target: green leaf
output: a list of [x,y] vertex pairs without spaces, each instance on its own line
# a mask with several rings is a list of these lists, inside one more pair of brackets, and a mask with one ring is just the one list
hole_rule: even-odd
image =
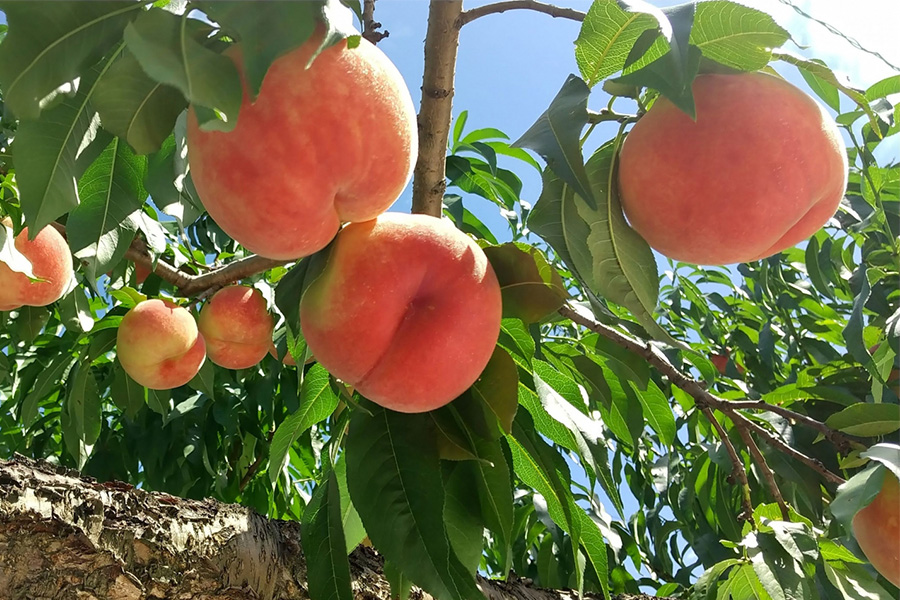
[[604,541],[602,532],[596,522],[584,511],[580,511],[581,527],[581,544],[597,574],[600,582],[604,598],[610,599],[609,582],[609,569],[607,557],[607,547]]
[[603,146],[587,161],[586,170],[598,203],[597,210],[591,209],[570,187],[562,190],[561,218],[565,242],[576,270],[588,287],[599,295],[628,309],[651,335],[672,345],[679,345],[653,318],[659,291],[656,262],[649,246],[627,223],[618,200],[614,176],[615,144],[611,142]]
[[4,224],[0,224],[0,262],[4,263],[10,270],[23,274],[31,280],[37,280],[30,260],[15,247],[15,236],[12,228]]
[[696,119],[696,111],[691,84],[699,71],[701,56],[700,51],[694,46],[685,45],[686,51],[683,58],[676,58],[677,54],[671,51],[661,58],[638,70],[629,72],[611,81],[614,83],[652,88],[657,90],[691,118]]
[[857,473],[838,488],[838,492],[828,508],[835,519],[839,521],[847,533],[852,533],[852,520],[859,511],[871,503],[881,490],[887,472],[886,467],[879,465]]
[[895,94],[900,93],[900,75],[893,75],[877,82],[866,89],[865,94],[866,99],[870,101],[889,96]]
[[873,578],[861,565],[851,564],[840,562],[825,562],[824,567],[827,578],[841,593],[846,600],[893,600],[894,596],[888,592],[879,584]]
[[861,452],[861,456],[880,463],[890,470],[900,480],[900,445],[892,443],[880,443],[870,447],[867,451]]
[[9,25],[9,31],[0,47],[0,82],[5,103],[19,119],[36,119],[41,111],[40,102],[60,86],[84,75],[87,68],[109,53],[120,40],[125,26],[140,13],[143,7],[141,3],[128,1],[86,2],[74,1],[52,2],[27,2],[5,1],[0,4]]
[[40,402],[56,389],[59,382],[77,361],[79,357],[66,353],[61,353],[53,358],[47,367],[41,370],[31,389],[25,397],[21,409],[21,423],[27,427],[38,417],[38,409]]
[[[186,162],[180,153],[185,147],[184,136],[173,136],[166,137],[160,150],[148,157],[148,169],[144,184],[156,205],[166,214],[174,217],[182,228],[194,222],[205,210],[199,202],[193,198],[190,191],[192,187]],[[185,119],[183,115],[177,122],[176,128],[184,128]]]
[[146,154],[157,151],[172,131],[178,116],[187,106],[187,101],[178,89],[158,82],[148,76],[132,53],[126,50],[98,83],[93,103],[100,116],[103,128],[127,141],[137,154]]
[[499,440],[493,441],[474,439],[471,440],[474,451],[479,460],[462,463],[458,468],[470,471],[470,477],[474,481],[481,512],[486,527],[494,534],[496,542],[505,550],[509,562],[512,558],[510,553],[513,540],[513,523],[514,517],[512,480],[507,461]]
[[771,54],[773,58],[793,65],[802,71],[810,74],[839,90],[856,103],[868,116],[869,122],[877,136],[881,138],[878,117],[872,109],[866,95],[861,91],[852,87],[846,82],[839,79],[833,71],[822,62],[809,59],[787,51],[776,51]]
[[[838,89],[829,82],[825,80],[813,73],[804,69],[800,69],[800,74],[809,86],[811,90],[831,108],[836,112],[840,114],[840,98]],[[826,64],[820,60],[810,59],[824,66]]]
[[211,399],[215,398],[214,388],[215,374],[215,368],[212,361],[206,360],[201,366],[198,372],[188,383],[189,386],[196,390],[201,392]]
[[18,309],[19,316],[16,322],[15,334],[20,340],[29,344],[35,341],[35,340],[49,321],[51,313],[46,307],[24,306]]
[[79,182],[79,194],[82,202],[71,212],[67,221],[67,240],[74,255],[85,263],[91,276],[96,277],[116,266],[125,255],[138,229],[138,214],[146,197],[143,181],[147,170],[147,158],[138,156],[119,138],[114,138],[110,144],[82,176]]
[[766,66],[771,58],[771,49],[781,47],[790,37],[789,33],[777,24],[769,14],[729,0],[713,0],[697,4],[690,40],[691,44],[697,46],[706,57],[724,65],[744,71],[753,71],[761,69]]
[[[599,0],[592,3],[583,21],[578,37],[575,41],[575,58],[584,81],[591,87],[607,77],[623,69],[634,45],[645,31],[657,31],[660,27],[661,21],[668,22],[660,11],[643,3],[637,8],[611,0]],[[648,62],[661,55],[657,47],[644,59]]]
[[351,577],[349,563],[345,546],[342,521],[340,492],[335,472],[330,470],[324,481],[317,486],[308,505],[304,511],[301,529],[302,544],[307,566],[307,576],[309,597],[324,600],[352,600]]
[[348,489],[346,469],[346,462],[343,453],[334,467],[334,472],[337,478],[340,495],[341,513],[341,522],[345,538],[346,552],[349,554],[367,535],[361,521],[358,513],[353,505]]
[[[486,437],[497,438],[502,435],[501,430],[509,434],[518,406],[518,373],[515,363],[507,352],[502,348],[496,347],[480,376],[462,396],[454,401],[453,405],[470,418],[469,422],[474,426],[478,423],[485,423],[480,433]],[[474,401],[474,406],[468,400]]]
[[117,361],[110,391],[110,397],[115,404],[125,415],[128,419],[133,420],[138,413],[145,404],[145,392],[143,387],[132,379],[124,370]]
[[577,513],[582,509],[575,504],[571,494],[569,470],[563,458],[535,432],[529,414],[520,412],[516,418],[512,435],[506,438],[512,455],[514,471],[522,481],[542,495],[547,503],[549,515],[555,523],[569,534],[575,547],[580,543],[581,519]]
[[361,410],[353,411],[346,446],[347,474],[350,495],[370,538],[378,550],[423,589],[439,598],[476,600],[484,597],[475,585],[474,575],[468,572],[451,549],[443,518],[444,497],[439,458],[434,440],[429,435],[425,414],[396,413],[367,402],[371,417]]
[[329,374],[320,364],[315,363],[306,374],[300,393],[300,406],[298,410],[286,418],[277,428],[270,445],[268,469],[270,482],[274,485],[286,463],[289,449],[302,433],[333,413],[340,400],[331,387]]
[[66,327],[74,331],[87,332],[91,331],[94,325],[94,317],[90,307],[90,304],[84,288],[77,286],[57,302],[57,307],[61,319]]
[[451,547],[467,571],[472,573],[477,570],[482,555],[484,523],[480,510],[479,500],[470,493],[475,482],[472,472],[465,468],[465,463],[455,464],[445,463],[443,467],[444,472],[449,473],[445,478],[444,487],[445,497],[443,517]]
[[539,322],[555,312],[561,307],[569,296],[560,276],[539,249],[526,244],[511,242],[497,246],[489,246],[483,249],[496,274],[501,287],[504,317],[518,318],[527,323]]
[[752,566],[746,564],[732,570],[727,581],[718,589],[717,600],[766,600],[771,600],[758,578]]
[[651,380],[645,388],[641,389],[636,382],[629,380],[628,384],[634,391],[643,408],[643,414],[654,431],[658,434],[663,445],[669,447],[675,442],[676,426],[675,418],[672,409],[665,396],[656,384]]
[[532,149],[542,156],[547,163],[548,168],[574,189],[585,201],[592,208],[597,206],[585,168],[580,142],[580,135],[588,120],[587,101],[590,91],[584,81],[574,75],[570,75],[545,112],[512,146]]
[[731,567],[741,563],[739,559],[727,559],[714,565],[705,571],[697,580],[692,589],[690,600],[715,600],[719,580],[724,573]]
[[900,405],[883,403],[858,403],[847,407],[839,412],[831,415],[825,422],[830,427],[852,435],[867,437],[875,437],[890,434],[900,429]]
[[852,311],[842,332],[847,349],[853,357],[862,364],[869,362],[870,358],[863,335],[864,322],[863,315],[863,309],[869,299],[871,291],[869,283],[869,274],[864,265],[860,265],[859,269],[867,271],[862,273],[860,278],[861,284],[860,289],[853,301]]
[[82,364],[76,367],[70,381],[65,410],[69,416],[71,425],[79,441],[83,442],[87,446],[91,446],[98,440],[101,430],[101,401],[96,381],[88,365]]
[[317,24],[324,20],[325,26],[325,36],[317,53],[347,36],[357,34],[352,25],[352,13],[337,1],[269,2],[265,11],[252,2],[215,2],[211,1],[197,2],[198,6],[227,31],[235,34],[242,48],[251,48],[251,52],[242,55],[243,69],[253,99],[257,96],[270,65],[279,57],[299,47],[310,38]]
[[197,114],[202,129],[226,131],[235,127],[242,100],[242,88],[237,69],[231,59],[206,48],[196,40],[205,38],[208,25],[197,20],[177,16],[162,10],[152,9],[145,12],[125,29],[124,37],[130,50],[146,73],[157,82],[177,88],[194,106],[210,109]]
[[88,148],[97,133],[99,125],[99,119],[90,101],[99,79],[112,62],[111,58],[95,66],[82,76],[76,94],[64,98],[61,103],[42,113],[39,120],[21,120],[12,149],[21,205],[29,231],[36,232],[54,220],[77,206],[79,202],[76,182],[81,174],[76,163],[82,150]]

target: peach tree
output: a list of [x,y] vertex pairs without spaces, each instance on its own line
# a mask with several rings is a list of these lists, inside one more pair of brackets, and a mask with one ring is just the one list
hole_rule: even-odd
[[[480,598],[483,577],[602,595],[647,593],[696,600],[895,599],[900,585],[900,404],[897,372],[900,332],[900,171],[896,154],[900,74],[875,82],[848,82],[821,61],[785,50],[791,35],[764,12],[726,0],[657,7],[641,0],[594,0],[586,13],[527,0],[464,8],[461,0],[431,1],[417,128],[405,84],[384,54],[360,67],[383,35],[373,17],[374,1],[220,2],[193,0],[53,2],[2,2],[0,161],[0,299],[0,460],[19,454],[170,495],[244,504],[271,518],[301,522],[310,598],[353,598],[348,554],[362,542],[378,550],[394,597],[406,598],[414,585],[441,600]],[[574,50],[579,74],[559,73],[559,93],[515,142],[499,129],[467,129],[467,106],[451,117],[454,61],[462,27],[514,8],[582,22]],[[407,184],[415,164],[411,210],[430,217],[395,217],[422,240],[390,246],[396,231],[355,242]],[[375,365],[347,367],[349,353],[365,354],[381,327],[396,337],[387,403],[368,384]],[[432,260],[431,245],[460,249],[499,290],[503,308],[459,264]],[[704,249],[693,260],[741,264],[701,266],[666,257],[670,244]],[[786,85],[778,73],[806,82],[769,100],[757,95],[761,87]],[[410,411],[408,399],[439,387],[449,397]],[[749,81],[730,104],[710,81]],[[178,310],[180,350],[168,352],[168,314]],[[164,353],[183,380],[165,379],[149,356]],[[498,211],[508,227],[489,229],[483,216]],[[716,115],[710,138],[689,137]],[[540,175],[541,190],[522,184],[525,173]],[[336,74],[342,67],[364,73],[346,81]],[[755,235],[766,241],[760,249],[743,251]],[[633,134],[655,122],[662,135]],[[333,325],[349,313],[370,316]]]

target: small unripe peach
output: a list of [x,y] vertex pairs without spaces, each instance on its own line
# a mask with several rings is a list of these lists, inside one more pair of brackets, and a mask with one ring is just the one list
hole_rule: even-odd
[[[73,263],[70,249],[61,234],[53,226],[45,226],[33,240],[28,240],[28,227],[24,228],[16,238],[14,244],[17,250],[31,261],[33,274],[41,281],[30,281],[26,275],[12,270],[4,263],[0,262],[0,310],[6,311],[25,306],[46,306],[61,298],[68,288],[73,272]],[[2,225],[10,225],[9,219],[4,219]]]
[[331,374],[356,388],[363,396],[389,409],[404,412],[424,412],[443,406],[461,394],[478,378],[493,353],[499,334],[502,304],[499,283],[483,251],[473,240],[445,221],[428,216],[387,213],[369,222],[349,224],[339,232],[321,275],[306,290],[301,301],[300,311],[302,332],[314,356]]
[[151,299],[139,303],[122,318],[117,335],[117,355],[123,369],[139,384],[152,389],[171,389],[188,383],[198,372],[206,357],[204,338],[199,332],[196,321],[189,311],[167,300]]
[[206,304],[201,310],[198,321],[199,329],[207,344],[207,355],[212,362],[225,368],[234,369],[248,368],[259,363],[266,354],[271,343],[274,322],[268,311],[264,297],[260,291],[247,286],[233,285],[219,290]]

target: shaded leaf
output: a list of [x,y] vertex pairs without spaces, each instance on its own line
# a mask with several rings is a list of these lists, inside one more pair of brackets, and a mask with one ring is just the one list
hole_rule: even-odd
[[309,503],[304,511],[301,529],[301,538],[307,566],[307,579],[310,597],[314,598],[334,600],[352,600],[351,577],[349,563],[345,546],[342,523],[340,490],[333,469],[316,488]]
[[537,248],[526,244],[510,242],[499,246],[490,246],[483,249],[493,268],[500,284],[503,301],[503,316],[521,319],[525,323],[539,322],[560,308],[569,296],[559,275]]

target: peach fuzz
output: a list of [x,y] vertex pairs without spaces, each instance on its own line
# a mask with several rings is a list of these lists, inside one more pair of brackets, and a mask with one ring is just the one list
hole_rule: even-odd
[[119,361],[128,375],[141,385],[153,389],[170,389],[186,384],[197,374],[206,357],[206,349],[204,340],[198,329],[196,321],[189,311],[167,300],[151,299],[139,303],[124,316],[119,326],[117,336],[117,352]]
[[[32,272],[41,281],[30,281],[26,275],[12,270],[4,263],[0,262],[0,311],[7,311],[26,306],[46,306],[60,299],[67,290],[73,274],[73,262],[70,250],[63,236],[53,226],[45,226],[32,240],[28,240],[28,227],[24,228],[15,238],[14,245],[32,264]],[[10,219],[6,218],[1,222],[3,226],[11,227]]]
[[852,521],[852,529],[858,544],[874,568],[893,584],[900,587],[900,483],[894,474],[889,471],[885,473],[882,488],[870,504],[866,506],[855,515]]
[[500,333],[501,297],[499,283],[483,251],[475,242],[447,222],[430,216],[387,213],[372,221],[345,226],[338,235],[322,272],[305,291],[300,305],[301,329],[313,355],[332,375],[355,387],[363,396],[387,408],[402,412],[426,412],[447,404],[468,388],[480,375],[491,356]]
[[[226,132],[202,132],[193,109],[189,111],[187,135],[192,178],[204,206],[218,225],[248,250],[272,259],[292,259],[312,254],[327,245],[338,231],[341,222],[368,221],[385,211],[398,197],[410,179],[417,151],[416,115],[410,93],[399,71],[381,51],[364,39],[352,50],[344,40],[322,52],[307,70],[307,63],[323,39],[320,31],[301,47],[277,59],[269,69],[256,100],[251,102],[245,85],[243,102],[234,131]],[[238,45],[227,52],[241,70],[240,49]]]
[[274,323],[261,292],[253,288],[239,285],[232,285],[217,291],[201,310],[198,321],[199,330],[206,342],[208,358],[214,363],[225,368],[236,369],[248,368],[259,363],[268,351],[271,342]]
[[696,122],[664,98],[660,98],[627,135],[621,151],[618,178],[622,207],[633,228],[656,250],[669,258],[700,264],[726,264],[751,261],[773,255],[810,237],[833,216],[844,194],[848,175],[847,157],[837,126],[819,103],[786,81],[761,72],[729,75],[707,74],[698,76],[692,85],[696,104]]

